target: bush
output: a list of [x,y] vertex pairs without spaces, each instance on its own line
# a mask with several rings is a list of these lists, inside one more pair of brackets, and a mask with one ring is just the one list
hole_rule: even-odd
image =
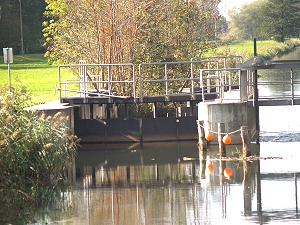
[[16,214],[27,211],[33,208],[49,205],[67,186],[67,170],[71,168],[72,158],[76,152],[78,141],[77,137],[68,134],[68,129],[66,125],[67,118],[61,117],[59,113],[52,118],[36,112],[23,110],[27,105],[30,98],[26,93],[25,87],[19,87],[11,92],[7,92],[5,88],[0,89],[0,172],[0,218],[0,222],[11,222],[17,219]]

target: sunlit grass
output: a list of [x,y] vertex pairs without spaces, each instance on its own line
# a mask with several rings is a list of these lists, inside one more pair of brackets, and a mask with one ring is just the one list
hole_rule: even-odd
[[[279,55],[284,54],[290,51],[295,47],[300,45],[300,39],[292,39],[288,40],[284,43],[278,42],[271,40],[257,40],[256,44],[257,50],[257,55],[260,56],[264,57],[266,59],[270,59],[274,57]],[[246,60],[252,58],[254,55],[254,41],[252,40],[246,40],[244,41],[236,41],[220,42],[220,46],[215,50],[211,52],[208,53],[211,55],[238,55],[242,56]]]
[[[10,71],[11,83],[14,87],[18,81],[24,84],[32,95],[32,99],[34,103],[45,102],[58,99],[58,92],[55,96],[55,88],[58,81],[58,69],[57,65],[49,65],[43,55],[44,54],[27,54],[23,55],[15,55],[12,64],[10,64]],[[3,56],[0,56],[0,78],[1,86],[8,84],[8,65],[4,63]],[[64,78],[76,77],[70,72],[68,73],[64,73],[66,77]]]

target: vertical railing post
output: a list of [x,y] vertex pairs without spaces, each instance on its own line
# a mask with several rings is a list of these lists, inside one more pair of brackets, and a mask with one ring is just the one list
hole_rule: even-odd
[[192,90],[192,100],[196,99],[195,98],[194,89],[194,83],[193,68],[193,63],[191,63],[191,68],[190,66],[191,70],[191,77],[190,75],[191,81],[191,85],[192,87],[191,86]]
[[142,64],[139,64],[139,74],[140,88],[139,101],[142,102],[143,98],[143,84],[142,69]]
[[247,71],[245,70],[239,70],[239,81],[240,85],[239,83],[240,93],[240,100],[241,102],[246,101],[248,100],[247,91]]
[[86,65],[85,67],[86,61],[82,60],[79,61],[80,66],[79,70],[80,78],[79,84],[80,88],[80,95],[81,95],[83,91],[84,94],[84,98],[86,98],[87,89],[86,78]]
[[110,65],[108,65],[108,82],[107,86],[109,95],[111,95],[111,78]]
[[294,104],[294,81],[293,74],[293,70],[291,67],[290,73],[290,77],[291,91],[291,97],[292,99],[291,100],[293,106]]
[[59,96],[59,102],[62,103],[61,98],[62,97],[61,94],[61,81],[60,70],[60,66],[58,66],[58,82]]
[[204,104],[205,100],[204,92],[203,79],[203,71],[201,68],[200,73],[200,84],[202,97],[202,101]]
[[168,94],[168,81],[167,68],[167,64],[165,64],[164,69],[165,75],[164,73],[165,77],[165,95],[167,98]]
[[68,80],[65,80],[65,88],[64,86],[65,91],[63,92],[65,92],[64,97],[68,97]]
[[136,83],[135,78],[136,80],[135,75],[134,65],[133,64],[131,65],[132,69],[132,78],[133,92],[134,101],[136,104]]

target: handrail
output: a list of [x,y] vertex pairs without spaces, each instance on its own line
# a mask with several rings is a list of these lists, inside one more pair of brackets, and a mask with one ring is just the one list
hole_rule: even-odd
[[[113,96],[112,89],[112,85],[115,83],[121,84],[126,83],[130,85],[132,90],[132,95],[135,100],[136,98],[136,87],[135,82],[136,82],[134,65],[133,63],[101,64],[86,64],[85,61],[80,61],[80,64],[67,64],[58,66],[58,88],[55,89],[59,91],[59,97],[60,103],[62,100],[62,90],[65,94],[65,97],[68,96],[68,92],[83,94],[83,98],[88,98],[88,94],[92,93],[88,86],[91,84],[94,85],[101,85],[107,84],[108,96]],[[113,80],[111,68],[113,67],[128,67],[127,75],[131,77],[127,80]],[[75,78],[75,81],[70,81],[70,79],[65,79],[67,80],[62,81],[62,68],[79,69],[79,78]],[[96,68],[102,73],[108,72],[105,74],[94,74],[88,75],[88,69],[94,69]],[[74,90],[67,88],[69,84],[74,84],[78,85],[79,90]],[[88,77],[93,77],[95,76],[99,76],[100,81],[88,81]],[[99,93],[101,97],[104,94]]]
[[[198,100],[201,94],[203,102],[207,101],[206,94],[217,94],[215,101],[223,102],[229,100],[244,102],[253,99],[254,87],[254,69],[260,69],[253,66],[249,69],[250,61],[245,64],[248,67],[226,68],[226,59],[231,58],[236,58],[242,62],[243,58],[239,56],[225,56],[227,57],[216,56],[197,59],[194,58],[190,61],[168,62],[142,63],[138,65],[138,76],[135,76],[134,64],[130,63],[118,64],[87,64],[83,61],[79,64],[58,65],[58,82],[59,98],[61,102],[63,92],[65,97],[69,97],[69,93],[80,94],[81,97],[86,98],[90,95],[104,97],[110,97],[129,98],[119,93],[113,93],[113,87],[117,84],[121,87],[126,84],[125,88],[130,88],[130,97],[134,97],[134,102],[138,101],[143,102],[144,97],[163,96],[168,101],[171,95],[175,94],[190,95],[192,100]],[[300,80],[297,80],[294,76],[292,68],[290,78],[280,81],[257,81],[258,89],[263,89],[263,86],[287,85],[287,93],[274,94],[274,96],[265,96],[260,92],[259,99],[272,99],[272,97],[279,99],[291,99],[292,101],[300,96],[295,86],[300,84]],[[62,80],[62,68],[79,69],[81,77]],[[117,67],[129,67],[124,70],[127,80],[115,80],[113,74]],[[106,87],[108,88],[95,91],[88,88],[92,85],[96,85],[95,87]],[[89,74],[92,69],[99,70],[98,74]],[[157,91],[151,90],[151,85],[156,84]],[[78,89],[70,88],[70,85],[78,85]],[[153,74],[146,76],[144,75],[151,70]],[[234,90],[239,88],[239,93]],[[94,76],[98,80],[93,80]],[[90,81],[87,76],[91,77]],[[171,90],[175,90],[174,94]],[[138,94],[135,92],[139,90]]]
[[[183,81],[184,85],[186,82],[191,81],[191,93],[192,99],[195,93],[195,84],[199,79],[198,77],[194,77],[195,72],[194,71],[194,67],[196,64],[211,63],[215,63],[217,68],[219,63],[215,60],[199,60],[197,61],[189,61],[169,62],[165,62],[147,63],[143,63],[139,64],[139,79],[140,91],[139,98],[141,103],[143,100],[144,95],[143,91],[146,91],[143,89],[143,85],[147,83],[164,83],[164,87],[165,91],[163,94],[164,95],[166,99],[168,99],[169,93],[169,83],[173,81]],[[190,67],[189,75],[188,77],[180,78],[175,78],[171,79],[168,77],[168,73],[171,69],[169,71],[168,65],[184,65],[182,64],[188,65],[189,63]],[[162,79],[144,79],[143,74],[143,70],[142,68],[148,66],[146,67],[157,66],[163,66],[163,70],[164,70],[163,74],[164,78]]]

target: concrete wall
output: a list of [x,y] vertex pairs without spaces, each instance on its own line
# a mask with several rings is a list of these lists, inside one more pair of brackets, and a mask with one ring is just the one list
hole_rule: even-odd
[[[241,144],[242,142],[240,134],[240,130],[241,126],[246,126],[250,129],[250,133],[251,137],[255,137],[255,111],[253,106],[249,106],[247,102],[240,103],[198,103],[198,120],[203,120],[205,128],[207,128],[214,132],[218,132],[218,123],[225,123],[225,133],[229,133],[237,131],[229,136],[232,138],[232,144]],[[213,144],[217,144],[217,134],[214,134],[214,139],[209,143]]]
[[70,106],[65,106],[61,104],[55,102],[51,104],[43,104],[37,105],[30,107],[24,109],[27,110],[34,110],[40,112],[38,113],[43,113],[43,112],[48,116],[49,116],[53,117],[56,113],[60,112],[62,117],[68,117],[67,123],[66,125],[70,130],[70,132],[74,134],[74,108]]

